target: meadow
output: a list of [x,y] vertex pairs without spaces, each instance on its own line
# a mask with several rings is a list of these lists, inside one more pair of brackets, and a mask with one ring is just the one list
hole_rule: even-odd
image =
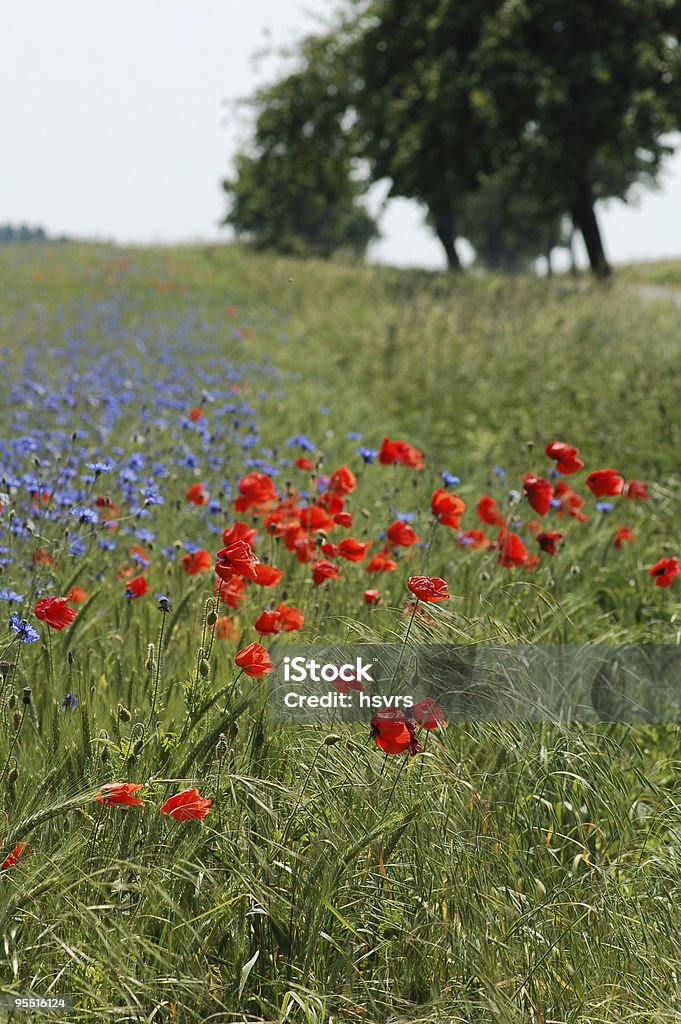
[[[270,720],[265,652],[273,641],[375,643],[680,644],[681,374],[679,312],[670,302],[642,302],[634,284],[654,279],[632,268],[606,288],[584,279],[466,278],[257,255],[237,245],[123,250],[104,245],[25,245],[0,248],[0,342],[4,371],[0,449],[0,599],[5,607],[0,696],[0,994],[73,997],[73,1006],[44,1016],[53,1021],[404,1024],[681,1021],[678,976],[680,842],[678,723],[674,722],[439,722],[387,752],[398,733],[376,725],[286,725]],[[444,600],[416,599],[412,577],[445,581]],[[558,440],[579,450],[563,470],[545,448]]]

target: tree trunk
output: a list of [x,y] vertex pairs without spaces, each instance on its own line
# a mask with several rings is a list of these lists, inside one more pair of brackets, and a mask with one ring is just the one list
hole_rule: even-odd
[[584,186],[580,190],[571,212],[574,225],[581,231],[587,251],[592,272],[598,277],[605,278],[610,275],[611,269],[606,258],[595,212],[592,194],[589,186]]
[[454,271],[462,271],[461,265],[455,245],[455,234],[454,217],[451,210],[441,210],[437,212],[433,212],[433,220],[436,233],[445,251],[447,259],[448,269]]

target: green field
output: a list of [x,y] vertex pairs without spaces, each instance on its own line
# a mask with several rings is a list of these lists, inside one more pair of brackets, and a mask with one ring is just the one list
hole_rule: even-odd
[[[4,364],[0,585],[22,597],[5,605],[40,631],[40,640],[24,644],[8,625],[1,672],[0,856],[25,848],[0,874],[1,993],[74,996],[73,1010],[52,1012],[45,1020],[337,1024],[680,1022],[678,953],[680,826],[678,724],[459,722],[431,731],[421,753],[383,755],[362,725],[280,726],[267,717],[268,681],[237,674],[235,652],[259,638],[252,624],[269,601],[294,604],[306,617],[296,641],[497,643],[681,643],[681,579],[657,588],[648,571],[659,559],[681,556],[681,313],[672,303],[643,301],[638,284],[677,284],[673,271],[626,267],[608,287],[583,279],[473,278],[256,255],[238,246],[122,250],[100,245],[26,246],[0,248],[0,343]],[[358,481],[346,500],[354,536],[380,550],[386,528],[404,513],[423,543],[394,551],[398,570],[367,575],[365,564],[339,560],[340,578],[318,586],[281,538],[264,532],[261,515],[233,510],[240,477],[274,465],[279,492],[314,491],[317,477],[345,464]],[[235,518],[258,528],[257,554],[287,574],[271,591],[250,584],[237,610],[216,605],[213,571],[188,575],[180,559],[195,546],[214,555]],[[546,445],[557,438],[578,447],[587,467],[568,481],[584,498],[585,523],[551,509],[541,527],[564,534],[555,558],[539,550],[522,490],[524,473],[547,474]],[[475,502],[488,492],[538,560],[536,565],[505,568],[494,546],[467,551],[451,528],[433,523],[429,502],[445,471],[461,478],[450,490],[466,503],[461,530],[479,528]],[[609,510],[584,486],[585,473],[606,466],[647,485],[648,500],[608,499]],[[41,595],[66,595],[73,585],[87,592],[71,625],[57,632],[35,616]],[[384,437],[406,440],[424,454],[424,470],[363,460],[357,446],[380,449]],[[446,579],[451,599],[409,616],[406,580],[417,573]],[[213,801],[205,819],[179,822],[157,812],[164,799],[189,786]],[[143,784],[144,807],[104,806],[95,797],[103,785],[117,781]],[[131,600],[123,592],[133,574],[148,581],[148,593]],[[185,494],[198,481],[211,501],[196,507]],[[337,526],[311,543],[337,543],[347,532]],[[620,525],[637,538],[616,550],[612,542]],[[227,639],[218,638],[214,620],[227,613]],[[367,605],[365,588],[378,588],[381,604]],[[158,594],[169,595],[172,611],[159,611]],[[203,433],[185,414],[200,408]],[[116,469],[91,470],[106,455]],[[290,464],[305,455],[312,471]]]

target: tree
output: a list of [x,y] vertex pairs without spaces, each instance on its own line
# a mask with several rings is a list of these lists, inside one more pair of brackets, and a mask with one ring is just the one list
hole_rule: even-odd
[[343,86],[343,65],[328,60],[329,40],[310,36],[302,45],[302,63],[298,69],[281,80],[258,92],[253,102],[256,112],[254,136],[251,145],[236,155],[234,176],[222,183],[232,202],[224,222],[232,225],[238,233],[251,239],[257,247],[270,247],[286,253],[312,253],[326,258],[339,249],[347,249],[360,256],[378,232],[375,222],[357,200],[364,190],[357,173],[358,159]]

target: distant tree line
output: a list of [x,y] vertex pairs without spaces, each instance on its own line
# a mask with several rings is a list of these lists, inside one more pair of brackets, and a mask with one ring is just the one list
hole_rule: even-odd
[[594,206],[599,199],[614,197],[627,201],[635,184],[655,185],[664,158],[673,151],[669,135],[681,127],[681,0],[373,0],[345,0],[332,28],[321,36],[308,36],[299,43],[297,68],[253,96],[253,138],[236,156],[233,175],[223,183],[230,202],[225,222],[258,246],[327,256],[341,248],[361,254],[378,229],[360,201],[372,183],[390,180],[390,195],[418,200],[445,251],[450,269],[461,268],[457,239],[467,238],[486,267],[517,270],[581,232],[593,272],[601,277],[611,273]]
[[64,236],[54,237],[49,236],[43,227],[31,227],[25,224],[14,226],[10,224],[0,224],[0,244],[6,244],[30,242],[42,242],[46,241],[57,242],[66,242],[70,240]]

